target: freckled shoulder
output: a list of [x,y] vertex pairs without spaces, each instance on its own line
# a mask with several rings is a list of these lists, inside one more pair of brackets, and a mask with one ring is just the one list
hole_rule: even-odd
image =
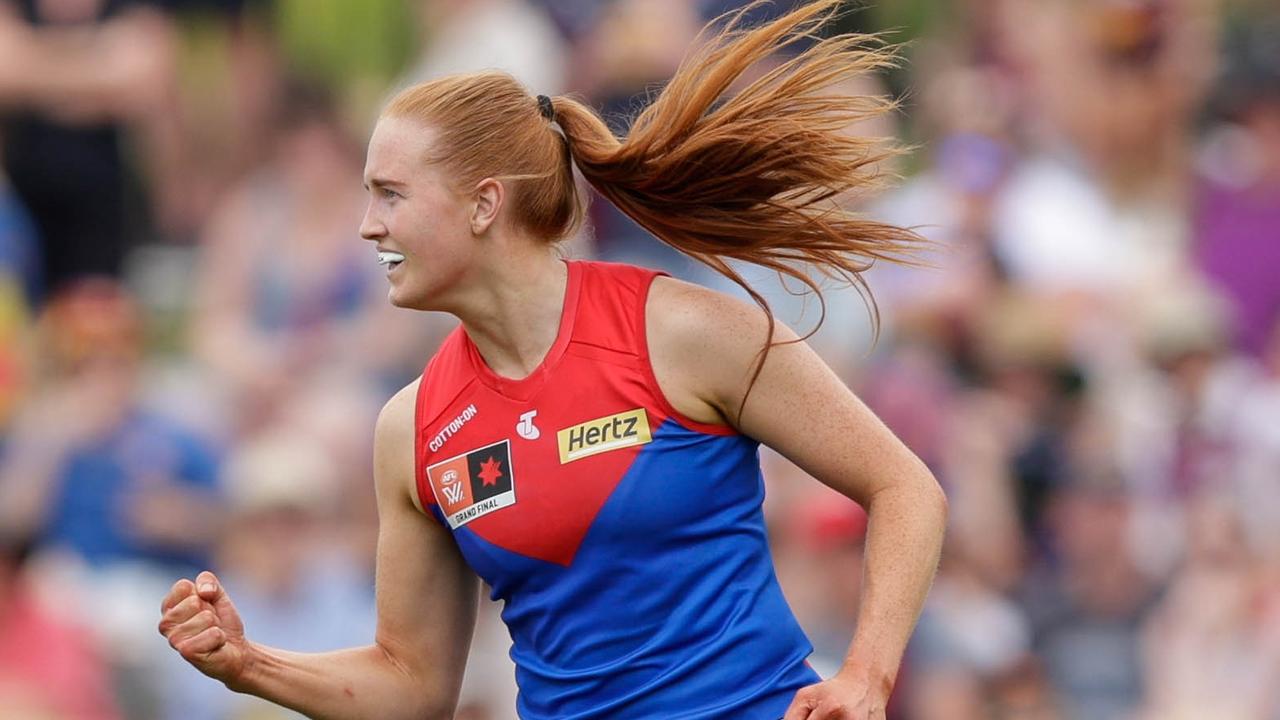
[[[704,287],[667,277],[657,277],[651,287],[646,308],[647,341],[654,373],[663,392],[676,409],[697,422],[723,423],[734,414],[754,372],[755,364],[768,336],[768,317],[761,308],[753,304]],[[794,339],[796,334],[780,322],[775,322],[774,342]]]

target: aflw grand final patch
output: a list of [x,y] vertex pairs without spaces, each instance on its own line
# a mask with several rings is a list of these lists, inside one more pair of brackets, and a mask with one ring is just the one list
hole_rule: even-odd
[[514,482],[511,465],[509,440],[503,440],[429,466],[426,470],[431,487],[450,527],[455,529],[479,517],[515,503]]

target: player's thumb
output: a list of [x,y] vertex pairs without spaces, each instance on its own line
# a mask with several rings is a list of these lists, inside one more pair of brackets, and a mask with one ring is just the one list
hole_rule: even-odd
[[818,703],[818,699],[814,697],[813,685],[800,690],[794,698],[791,704],[788,708],[782,720],[808,720],[811,716],[812,712]]
[[204,571],[196,577],[196,591],[201,600],[209,605],[214,612],[219,627],[225,632],[234,635],[243,635],[243,629],[242,622],[235,607],[221,582],[212,572]]
[[212,604],[217,604],[219,600],[225,600],[225,592],[220,582],[214,573],[207,571],[203,571],[196,577],[196,589],[197,593],[201,599]]

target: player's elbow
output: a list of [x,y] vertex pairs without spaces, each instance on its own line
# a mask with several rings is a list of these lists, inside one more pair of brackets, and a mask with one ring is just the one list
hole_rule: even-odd
[[456,709],[456,698],[451,699],[447,698],[445,693],[428,691],[418,687],[415,692],[407,692],[402,697],[402,701],[397,703],[397,717],[407,720],[453,720]]
[[910,512],[920,524],[935,528],[939,536],[944,532],[949,511],[949,503],[945,492],[933,473],[921,462],[915,471],[905,474],[901,481],[891,486],[894,495],[911,508]]
[[949,501],[944,490],[939,482],[931,473],[928,485],[929,491],[929,499],[938,516],[939,526],[945,527],[949,511]]
[[933,473],[926,468],[922,468],[917,481],[914,485],[917,507],[935,517],[940,528],[944,526],[949,512],[949,502],[945,492]]
[[430,670],[405,661],[386,645],[378,642],[378,646],[394,677],[395,696],[388,706],[394,713],[386,716],[406,720],[449,720],[454,717],[458,698],[458,687],[449,688],[446,682]]
[[455,705],[444,706],[440,705],[425,710],[423,714],[415,717],[427,720],[454,720],[455,714]]
[[392,713],[382,717],[394,718],[401,720],[453,720],[457,704],[448,702],[441,698],[432,696],[420,690],[416,693],[404,693],[393,704]]
[[425,692],[415,708],[411,717],[415,720],[453,720],[457,711],[459,697],[457,692],[451,693],[444,689],[438,689],[432,692]]
[[384,717],[402,720],[453,720],[457,705],[457,697],[449,697],[446,692],[434,692],[420,688],[406,688],[391,704],[390,713]]

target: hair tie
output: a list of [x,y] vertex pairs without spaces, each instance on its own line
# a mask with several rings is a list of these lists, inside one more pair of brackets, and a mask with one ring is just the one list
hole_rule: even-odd
[[555,112],[551,98],[544,95],[537,95],[537,101],[541,115],[548,120],[554,120]]

